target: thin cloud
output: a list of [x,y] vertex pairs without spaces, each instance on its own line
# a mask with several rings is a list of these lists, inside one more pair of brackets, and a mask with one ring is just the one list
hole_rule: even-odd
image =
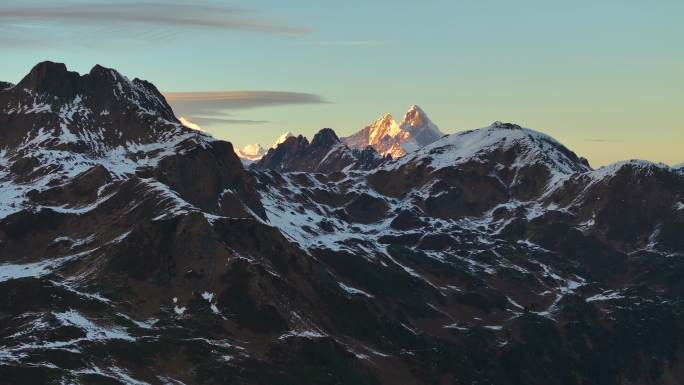
[[383,41],[365,40],[358,41],[311,41],[299,42],[295,45],[305,46],[324,47],[348,47],[371,46],[380,46],[385,45],[388,43]]
[[316,104],[322,104],[329,103],[322,96],[308,93],[277,91],[218,91],[216,92],[168,92],[164,94],[169,103],[181,110],[192,110],[195,115],[202,114],[211,116],[212,112],[224,110],[239,110],[263,107],[269,107],[289,105]]
[[616,142],[620,142],[623,140],[619,139],[612,139],[594,138],[589,138],[584,140],[587,142],[605,143]]
[[0,27],[25,26],[40,23],[52,23],[72,27],[82,26],[107,27],[136,26],[143,29],[152,26],[160,28],[170,27],[175,28],[231,30],[286,35],[301,35],[311,32],[307,28],[285,24],[257,17],[253,12],[230,7],[204,4],[191,5],[161,2],[125,3],[108,3],[94,4],[72,3],[57,5],[29,6],[16,6],[0,5]]
[[233,118],[229,111],[245,110],[258,108],[297,105],[324,104],[329,103],[324,97],[314,94],[297,92],[275,91],[216,91],[214,92],[165,92],[164,96],[177,114],[201,126],[206,125],[258,125],[271,123],[267,120],[256,120]]
[[197,116],[192,118],[192,121],[199,125],[221,124],[236,125],[258,125],[270,123],[270,121],[266,120],[260,120],[238,119],[221,118],[213,117],[207,117]]

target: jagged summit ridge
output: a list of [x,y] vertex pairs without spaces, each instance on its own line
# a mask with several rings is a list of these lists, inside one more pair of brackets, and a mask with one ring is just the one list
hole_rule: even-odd
[[93,99],[102,110],[136,108],[140,113],[155,114],[170,120],[174,117],[171,108],[156,87],[150,83],[137,78],[130,80],[114,69],[96,65],[86,74],[82,75],[68,70],[65,64],[46,61],[36,65],[14,88],[38,94],[44,94],[63,99],[73,99],[77,97]]
[[97,65],[88,74],[82,75],[69,71],[62,63],[44,62],[38,64],[14,87],[0,91],[0,121],[2,125],[0,132],[0,176],[4,181],[4,191],[12,192],[0,206],[1,212],[13,212],[20,208],[15,202],[24,202],[26,191],[35,190],[40,191],[48,186],[73,178],[95,166],[100,166],[112,179],[125,179],[139,171],[156,167],[162,159],[179,152],[181,148],[188,150],[199,146],[205,147],[215,140],[211,136],[185,127],[178,121],[163,97],[151,83],[137,79],[130,81],[116,71]]
[[[242,180],[245,172],[230,143],[216,140],[208,134],[185,127],[178,121],[164,98],[153,84],[139,79],[130,80],[114,70],[97,65],[86,75],[68,71],[64,64],[44,62],[38,64],[17,86],[0,91],[0,196],[0,219],[30,210],[78,213],[110,201],[111,195],[102,193],[103,189],[112,185],[139,184],[139,193],[151,195],[161,195],[163,202],[157,209],[169,208],[171,213],[206,211],[214,214],[263,215],[263,210],[255,197],[249,181]],[[237,204],[223,203],[224,198],[229,201],[235,194],[247,199]],[[181,194],[186,195],[186,201],[177,197]],[[185,179],[193,174],[191,184]]]
[[336,146],[340,144],[340,140],[334,130],[330,128],[323,128],[317,133],[316,133],[311,141],[311,145],[314,146],[329,147]]
[[[334,138],[326,139],[332,143],[340,141],[352,149],[363,151],[369,146],[373,148],[382,156],[388,155],[397,158],[435,141],[445,135],[439,129],[429,118],[422,108],[413,104],[404,115],[401,121],[397,122],[391,113],[385,113],[362,130],[348,137],[338,138],[334,131],[330,130]],[[285,133],[273,144],[273,149],[293,134]],[[244,151],[239,151],[238,155],[249,161],[253,159]],[[317,135],[324,133],[320,131]]]
[[81,151],[96,153],[128,144],[158,143],[188,132],[177,120],[171,108],[156,87],[150,83],[139,79],[130,80],[115,70],[98,65],[94,66],[88,74],[80,75],[67,69],[63,63],[43,62],[36,65],[16,86],[0,91],[0,112],[8,118],[3,134],[3,146],[17,148],[26,142],[47,147],[66,145]]
[[281,171],[319,172],[328,173],[351,169],[366,169],[373,168],[386,160],[371,148],[364,148],[363,150],[351,149],[341,141],[333,129],[329,128],[324,128],[314,135],[311,141],[302,135],[287,137],[284,141],[268,151],[254,166],[258,169],[267,169]]
[[360,149],[370,146],[374,148],[382,155],[390,155],[395,158],[401,157],[407,153],[431,143],[443,136],[438,127],[431,122],[427,115],[420,107],[412,105],[398,124],[390,113],[385,114],[357,133],[341,139],[351,148]]

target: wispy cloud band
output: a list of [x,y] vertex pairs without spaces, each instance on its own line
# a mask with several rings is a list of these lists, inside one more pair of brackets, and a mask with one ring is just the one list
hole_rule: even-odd
[[221,110],[229,110],[248,109],[262,107],[304,104],[321,104],[330,103],[321,96],[314,94],[297,92],[275,91],[219,91],[215,92],[167,92],[163,94],[171,104],[180,108],[191,108],[195,110],[206,110],[210,111]]
[[324,47],[348,47],[379,46],[385,45],[388,43],[385,41],[369,40],[351,40],[347,41],[308,41],[298,42],[294,44],[301,46]]
[[589,138],[585,139],[586,142],[605,143],[616,142],[620,142],[623,140],[621,139],[616,139],[598,138]]
[[208,125],[215,124],[222,125],[220,124],[235,125],[257,125],[271,123],[269,120],[261,120],[239,119],[233,119],[225,118],[194,116],[191,120],[199,125]]
[[284,24],[256,17],[254,13],[236,8],[204,4],[196,4],[192,5],[162,2],[129,3],[125,2],[117,3],[88,4],[74,3],[36,7],[28,6],[0,6],[0,26],[5,26],[11,24],[26,24],[40,22],[49,22],[61,24],[67,23],[71,26],[78,25],[102,25],[117,26],[123,24],[138,24],[142,26],[155,25],[165,27],[207,28],[292,35],[306,34],[310,31],[306,28]]
[[230,117],[228,111],[252,109],[256,108],[294,105],[323,104],[329,103],[324,97],[314,94],[297,92],[277,91],[217,91],[213,92],[165,92],[164,95],[178,115],[187,116],[192,122],[202,125],[220,125],[224,124],[237,125],[257,125],[271,123],[267,120],[259,120],[237,119]]

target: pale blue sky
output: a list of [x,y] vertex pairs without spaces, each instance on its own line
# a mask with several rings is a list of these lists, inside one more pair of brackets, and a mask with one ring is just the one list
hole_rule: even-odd
[[[16,82],[36,63],[46,59],[63,62],[82,73],[97,63],[117,69],[128,76],[147,79],[166,92],[247,91],[283,91],[275,102],[269,94],[244,103],[230,103],[211,114],[225,121],[206,122],[205,129],[240,146],[253,142],[269,144],[284,130],[311,135],[323,127],[332,127],[341,135],[352,133],[385,112],[392,112],[398,120],[410,104],[420,104],[445,133],[484,126],[496,120],[511,121],[551,134],[596,165],[627,158],[642,158],[669,163],[684,162],[684,47],[684,2],[671,0],[652,2],[621,0],[557,2],[529,0],[515,1],[492,0],[360,1],[212,1],[137,5],[110,1],[73,2],[4,0],[0,6],[0,49],[3,53],[0,79]],[[180,112],[192,119],[196,106],[179,105]]]

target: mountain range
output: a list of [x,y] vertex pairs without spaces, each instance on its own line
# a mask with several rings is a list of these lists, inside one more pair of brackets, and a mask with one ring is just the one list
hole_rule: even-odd
[[[231,144],[182,125],[154,85],[97,65],[84,76],[67,70],[63,64],[42,62],[16,85],[0,83],[0,384],[564,384],[679,384],[684,380],[684,168],[631,159],[594,170],[587,161],[545,133],[498,121],[484,128],[444,136],[419,107],[412,107],[400,124],[387,116],[345,139],[327,127],[311,138],[287,136],[250,165],[244,165]],[[243,153],[260,154],[259,147]]]
[[[371,147],[382,156],[390,155],[394,158],[398,158],[409,152],[425,146],[445,136],[435,124],[431,122],[427,115],[420,107],[413,104],[406,113],[400,123],[396,122],[391,114],[387,113],[361,130],[347,137],[340,138],[341,142],[351,149],[364,151],[367,147]],[[258,144],[253,144],[235,152],[249,163],[261,159],[267,152]],[[292,134],[288,132],[282,135],[271,147],[274,148]]]

